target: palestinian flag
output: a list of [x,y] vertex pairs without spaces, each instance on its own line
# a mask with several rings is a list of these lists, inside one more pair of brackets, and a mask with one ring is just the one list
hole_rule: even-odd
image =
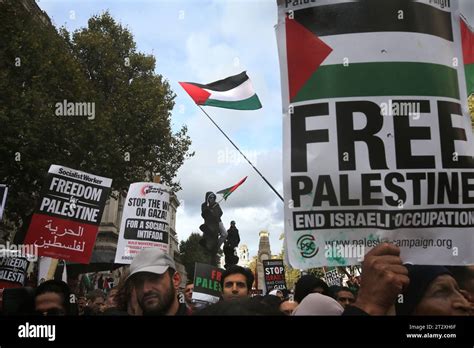
[[190,82],[179,82],[180,84],[191,97],[197,105],[201,105],[240,110],[253,110],[260,109],[262,106],[259,99],[254,90],[251,82],[245,71],[239,74],[207,84],[201,84]]
[[230,187],[217,192],[217,194],[223,194],[223,197],[225,201],[229,195],[236,190],[239,186],[243,184],[247,178],[247,176],[241,180],[236,184]]
[[474,93],[474,33],[472,29],[468,25],[462,16],[460,21],[461,25],[461,35],[462,41],[463,57],[466,79],[467,95]]
[[[458,72],[453,65],[453,52],[457,52],[458,46],[454,39],[452,9],[448,6],[442,7],[434,3],[409,0],[392,0],[388,1],[372,0],[325,2],[321,5],[299,6],[285,19],[284,27],[286,38],[286,45],[284,49],[288,71],[289,103],[318,99],[375,96],[435,96],[460,99]],[[466,54],[472,59],[472,43]],[[472,71],[472,65],[465,68]],[[285,3],[280,0],[282,8]],[[469,37],[472,41],[472,32]]]

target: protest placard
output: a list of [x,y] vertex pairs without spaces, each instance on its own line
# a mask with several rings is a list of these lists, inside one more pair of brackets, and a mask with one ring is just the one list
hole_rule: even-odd
[[32,218],[25,240],[25,244],[35,244],[38,248],[38,255],[80,263],[89,263],[99,226],[112,183],[111,179],[56,165],[52,165],[49,169],[37,209]]
[[421,264],[461,265],[474,263],[474,223],[474,141],[467,106],[466,82],[463,59],[460,18],[457,1],[438,2],[425,0],[415,1],[301,1],[279,0],[278,4],[279,18],[277,33],[281,70],[283,109],[283,155],[285,206],[285,228],[289,261],[294,268],[305,269],[314,267],[357,264],[371,248],[384,240],[400,246],[403,261]]
[[0,289],[6,288],[21,287],[25,285],[26,278],[27,274],[27,270],[29,263],[27,258],[21,257],[0,257]]
[[144,248],[153,247],[158,247],[166,253],[169,251],[169,230],[170,218],[169,211],[170,191],[166,186],[158,183],[141,182],[131,184],[126,198],[123,212],[115,261],[117,263],[130,264],[137,253]]
[[282,260],[278,259],[274,259],[270,260],[263,260],[263,265],[265,285],[267,293],[274,289],[282,290],[286,289],[285,272],[285,267]]
[[223,270],[217,267],[211,265],[200,263],[196,263],[195,266],[194,287],[192,297],[193,300],[201,302],[214,303],[218,302],[221,296],[221,283],[220,285]]

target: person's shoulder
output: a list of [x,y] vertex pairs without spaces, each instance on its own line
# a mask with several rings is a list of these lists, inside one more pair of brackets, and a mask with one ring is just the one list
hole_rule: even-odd
[[368,316],[370,315],[361,309],[355,306],[349,306],[351,305],[347,306],[342,314],[342,316]]
[[102,314],[104,316],[129,316],[129,314],[125,311],[120,310],[116,308],[108,308],[110,309],[106,309]]
[[193,313],[192,309],[188,307],[185,303],[180,303],[178,309],[177,313],[174,315],[179,316],[189,316],[193,314]]

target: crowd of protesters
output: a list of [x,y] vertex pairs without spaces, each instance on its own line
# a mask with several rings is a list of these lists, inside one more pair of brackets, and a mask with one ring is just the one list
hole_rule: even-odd
[[[311,274],[302,275],[295,285],[294,293],[277,289],[271,290],[264,296],[250,296],[255,275],[248,269],[235,265],[228,267],[221,275],[221,300],[214,304],[206,304],[192,300],[193,284],[189,283],[180,291],[181,277],[172,258],[157,248],[145,248],[135,257],[127,272],[122,273],[118,286],[111,289],[94,289],[85,296],[76,296],[65,282],[54,280],[45,281],[35,289],[24,288],[25,294],[29,292],[31,296],[22,296],[25,300],[17,305],[16,310],[3,311],[3,315],[20,314],[59,315],[129,315],[134,316],[157,315],[286,315],[290,316],[323,315],[470,315],[474,315],[474,266],[445,267],[441,266],[404,265],[399,257],[400,249],[392,244],[381,244],[370,251],[363,260],[360,286],[357,291],[345,286],[328,286],[324,281]],[[7,302],[14,298],[6,291],[3,300],[4,309],[13,307]]]

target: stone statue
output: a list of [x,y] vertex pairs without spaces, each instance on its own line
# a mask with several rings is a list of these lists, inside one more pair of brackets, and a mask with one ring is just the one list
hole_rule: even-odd
[[226,269],[232,265],[236,265],[240,259],[236,254],[235,248],[240,244],[240,238],[238,230],[235,225],[235,221],[231,221],[231,225],[227,233],[227,238],[224,244],[224,248],[223,249],[225,257],[225,264],[224,266]]

